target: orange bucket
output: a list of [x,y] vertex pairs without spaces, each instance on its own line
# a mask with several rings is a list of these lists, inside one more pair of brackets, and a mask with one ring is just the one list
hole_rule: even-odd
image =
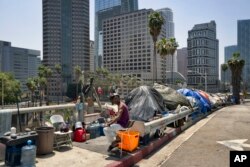
[[117,133],[118,135],[121,139],[121,141],[118,146],[120,149],[125,150],[131,152],[135,150],[138,146],[139,142],[139,132],[135,131],[118,131]]

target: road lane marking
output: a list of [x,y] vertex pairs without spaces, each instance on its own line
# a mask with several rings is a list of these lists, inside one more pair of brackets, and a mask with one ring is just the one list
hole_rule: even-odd
[[217,141],[217,143],[221,144],[231,149],[238,151],[244,151],[244,148],[242,147],[249,147],[250,149],[250,144],[245,144],[245,142],[249,139],[237,139],[235,140],[229,140],[221,141]]

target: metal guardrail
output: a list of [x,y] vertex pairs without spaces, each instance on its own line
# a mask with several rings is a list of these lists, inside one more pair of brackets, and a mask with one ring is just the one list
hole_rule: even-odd
[[187,116],[188,116],[198,109],[197,107],[196,107],[192,109],[186,108],[182,108],[184,109],[177,113],[170,113],[165,117],[164,117],[157,119],[153,120],[149,122],[135,121],[132,127],[130,128],[133,130],[139,131],[140,132],[140,136],[142,137],[148,134],[151,137],[155,134],[157,130],[161,130],[163,132],[164,130],[167,126],[168,125],[177,121]]
[[[53,110],[68,109],[73,109],[75,108],[75,104],[71,103],[73,104],[63,104],[59,105],[43,106],[34,107],[24,108],[20,108],[19,110],[21,115],[22,114],[28,113],[41,112]],[[11,115],[16,115],[18,111],[16,107],[15,109],[4,109],[0,110],[1,113],[1,111],[5,112],[9,112],[13,114]]]
[[[52,114],[47,112],[53,112],[63,110],[72,110],[72,113],[69,115],[73,116],[75,111],[75,104],[73,103],[68,103],[70,104],[65,104],[46,106],[31,107],[25,108],[19,108],[19,111],[20,115],[28,114],[41,113],[45,113],[40,116],[36,117],[35,118],[39,118],[38,119],[40,125],[44,125],[46,120],[48,119],[47,115],[51,115]],[[0,112],[1,115],[1,112],[7,113],[11,113],[12,115],[12,121],[11,126],[15,126],[17,129],[17,131],[20,131],[19,126],[19,120],[16,116],[18,115],[18,110],[17,108],[13,108],[11,109],[1,109]],[[89,114],[85,115],[85,121],[90,122],[94,121],[95,120],[100,117],[100,113],[91,113],[93,114]],[[28,115],[25,119],[25,121],[21,120],[22,126],[27,127],[30,121],[33,123],[34,122],[34,117],[32,115],[32,118],[28,118]],[[100,111],[99,110],[97,106],[94,106],[94,110],[96,111]],[[64,111],[61,111],[62,114],[64,114]]]

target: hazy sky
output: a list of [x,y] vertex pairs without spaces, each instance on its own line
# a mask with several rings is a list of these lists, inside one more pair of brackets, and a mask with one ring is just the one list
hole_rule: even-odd
[[[181,48],[187,46],[188,29],[190,31],[195,24],[210,22],[211,20],[215,20],[217,27],[217,38],[219,42],[220,65],[224,60],[224,46],[233,45],[237,44],[237,20],[250,19],[250,0],[139,0],[139,9],[148,8],[157,9],[167,7],[172,9],[174,14],[175,32],[175,36]],[[8,41],[12,42],[12,46],[39,50],[42,51],[42,0],[0,0],[0,40]],[[94,0],[90,0],[90,39],[94,40]]]

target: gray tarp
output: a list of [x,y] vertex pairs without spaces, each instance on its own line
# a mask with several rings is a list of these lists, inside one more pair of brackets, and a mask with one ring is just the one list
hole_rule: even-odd
[[153,87],[154,88],[163,96],[164,102],[166,106],[169,110],[175,110],[179,104],[182,106],[187,106],[191,108],[191,105],[188,99],[184,98],[186,97],[180,94],[175,90],[169,87],[155,83]]
[[147,121],[148,121],[158,114],[162,113],[161,112],[166,110],[164,107],[163,97],[162,97],[160,93],[155,90],[154,88],[146,86],[141,86],[139,87],[134,89],[129,93],[125,99],[125,103],[128,105],[130,118],[134,120]]

